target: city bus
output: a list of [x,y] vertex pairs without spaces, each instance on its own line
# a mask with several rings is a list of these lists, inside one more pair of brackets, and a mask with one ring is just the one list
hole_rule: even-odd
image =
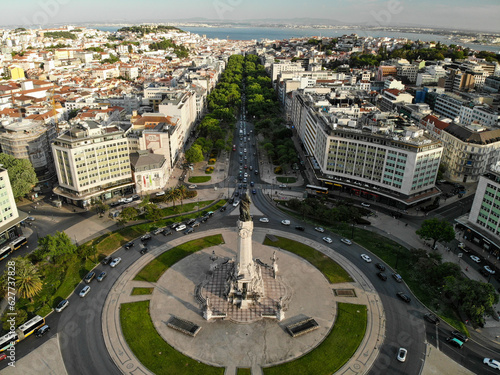
[[327,195],[328,193],[328,188],[312,185],[306,185],[306,189],[310,190],[314,193],[317,194],[323,194]]
[[22,246],[27,244],[27,240],[26,237],[22,236],[20,237],[19,237],[10,243],[12,250],[16,250],[20,248]]
[[12,253],[12,248],[8,245],[3,247],[0,250],[0,260],[4,259],[5,258]]
[[9,332],[9,333],[1,337],[0,338],[0,352],[7,350],[11,345],[11,343],[15,343],[19,341],[18,336],[16,332]]
[[18,327],[16,331],[19,336],[21,340],[27,337],[33,333],[36,330],[41,327],[45,324],[45,319],[38,315],[33,318],[27,322]]

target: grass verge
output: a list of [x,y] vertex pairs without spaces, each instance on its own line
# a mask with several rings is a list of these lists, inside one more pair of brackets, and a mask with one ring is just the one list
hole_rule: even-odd
[[237,375],[251,375],[251,369],[249,368],[237,368]]
[[124,336],[129,346],[140,362],[146,366],[149,370],[158,375],[166,374],[191,375],[195,374],[206,375],[220,375],[224,374],[224,368],[218,368],[203,364],[182,354],[165,342],[155,329],[149,313],[149,301],[143,301],[139,302],[122,304],[120,307],[120,321]]
[[163,273],[171,266],[185,257],[202,249],[218,245],[224,243],[222,235],[218,234],[217,235],[209,236],[187,242],[182,244],[163,253],[154,259],[143,268],[136,276],[134,280],[140,281],[157,282]]
[[323,273],[330,283],[335,283],[352,282],[353,280],[345,270],[337,263],[327,256],[311,247],[296,241],[277,236],[278,241],[273,242],[266,237],[264,241],[264,245],[276,247],[289,251],[305,259]]
[[329,375],[334,373],[338,370],[352,357],[359,346],[365,334],[367,322],[367,309],[365,305],[361,305],[342,303],[337,303],[338,313],[334,326],[331,331],[322,343],[316,348],[307,354],[293,361],[280,365],[263,369],[264,375],[286,375],[290,374],[313,375]]
[[190,183],[202,183],[207,182],[211,180],[211,176],[193,176],[188,179],[189,184]]
[[131,295],[148,295],[152,294],[154,288],[134,287],[131,293]]

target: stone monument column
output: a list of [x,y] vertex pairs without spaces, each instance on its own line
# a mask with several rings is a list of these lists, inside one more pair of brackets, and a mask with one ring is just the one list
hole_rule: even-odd
[[243,283],[249,283],[253,279],[255,272],[254,262],[253,259],[252,245],[253,221],[245,221],[237,220],[238,232],[238,249],[236,263],[236,272],[235,276],[238,282],[238,286],[240,286],[240,290]]

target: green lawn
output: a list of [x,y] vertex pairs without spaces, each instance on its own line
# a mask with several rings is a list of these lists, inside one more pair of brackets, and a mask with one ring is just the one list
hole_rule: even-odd
[[276,236],[278,241],[273,242],[266,237],[264,243],[266,245],[283,249],[291,252],[305,259],[321,271],[329,281],[331,283],[335,283],[352,282],[353,280],[345,270],[337,263],[327,256],[309,246],[296,241],[281,237]]
[[132,289],[131,295],[149,295],[153,293],[154,288],[136,287]]
[[296,360],[280,365],[263,369],[264,375],[287,375],[291,374],[312,375],[329,375],[334,373],[338,370],[352,357],[359,346],[365,334],[367,321],[367,309],[365,305],[338,303],[338,314],[334,325],[330,333],[320,345],[312,351]]
[[211,180],[211,176],[193,176],[188,179],[189,184],[190,183],[203,183],[207,182]]
[[251,369],[249,368],[237,368],[237,375],[252,375],[251,373]]
[[136,276],[133,280],[142,281],[157,282],[160,277],[168,268],[185,257],[202,249],[225,243],[221,234],[217,235],[209,236],[184,243],[163,253],[154,259],[143,268]]
[[295,183],[297,180],[297,178],[293,177],[277,177],[277,181],[283,183]]
[[203,364],[184,355],[179,352],[166,343],[156,330],[151,320],[149,309],[149,301],[142,301],[140,302],[122,304],[120,307],[120,321],[122,330],[125,338],[130,348],[141,363],[146,366],[149,370],[158,375],[168,375],[172,374],[181,375],[223,375],[225,369],[211,366]]

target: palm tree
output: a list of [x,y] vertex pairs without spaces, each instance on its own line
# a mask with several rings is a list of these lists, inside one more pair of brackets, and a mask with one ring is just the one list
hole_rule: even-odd
[[165,198],[166,202],[173,202],[173,206],[175,207],[175,193],[174,188],[169,188],[169,189],[165,191]]
[[18,294],[21,298],[29,298],[33,302],[32,298],[42,290],[43,284],[37,269],[30,261],[25,258],[20,257],[16,259],[16,286]]
[[183,204],[183,199],[186,198],[188,191],[185,185],[181,185],[177,190],[178,190],[179,197],[181,201],[181,207]]

